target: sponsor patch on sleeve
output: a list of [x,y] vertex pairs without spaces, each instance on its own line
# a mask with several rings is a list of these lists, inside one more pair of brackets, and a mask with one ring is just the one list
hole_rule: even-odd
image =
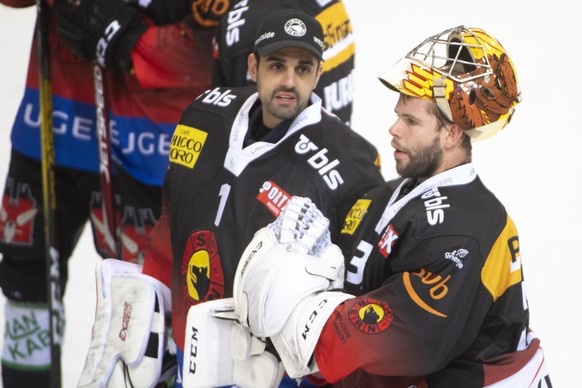
[[175,130],[170,145],[170,162],[180,164],[190,168],[194,168],[207,137],[207,133],[196,128],[179,124]]
[[343,227],[341,231],[342,234],[346,234],[353,235],[357,229],[359,225],[367,211],[370,205],[371,201],[370,199],[359,199],[353,206],[348,213],[345,218]]
[[389,328],[394,318],[393,313],[389,305],[385,301],[362,298],[358,300],[349,308],[348,313],[349,319],[354,326],[359,330],[367,334],[378,334],[383,332]]

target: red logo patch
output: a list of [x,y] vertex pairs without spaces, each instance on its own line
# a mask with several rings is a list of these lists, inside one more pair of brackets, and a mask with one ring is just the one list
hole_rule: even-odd
[[130,260],[134,262],[141,263],[143,259],[144,252],[146,248],[148,235],[157,221],[151,208],[138,208],[131,206],[125,206],[123,210],[124,215],[121,221],[123,254],[122,258],[126,261]]
[[186,243],[181,265],[182,287],[182,292],[185,298],[184,309],[184,313],[187,314],[189,308],[193,305],[206,301],[219,299],[224,297],[224,275],[214,234],[210,231],[206,230],[201,230],[192,234]]
[[2,199],[2,203],[0,207],[0,241],[10,245],[21,246],[31,246],[33,241],[34,219],[38,213],[37,202],[33,197],[27,184],[19,184],[17,187],[18,197],[12,197],[5,194]]
[[[148,235],[156,223],[156,219],[151,208],[137,208],[133,206],[125,206],[120,210],[118,202],[115,211],[116,221],[116,225],[122,232],[122,260],[137,263],[142,263],[144,252],[146,248]],[[96,245],[99,252],[110,257],[117,257],[115,242],[106,222],[106,217],[102,203],[102,198],[100,193],[94,192],[92,195],[91,206],[91,221],[96,238]]]
[[351,306],[348,312],[349,319],[356,328],[361,331],[368,334],[378,334],[386,330],[391,324],[393,320],[393,314],[391,309],[386,302],[382,301],[366,299],[361,299]]
[[391,249],[395,242],[398,238],[398,234],[393,228],[390,223],[387,228],[382,237],[378,243],[379,252],[387,259],[390,253],[391,253]]
[[277,218],[283,208],[287,203],[290,198],[289,194],[275,183],[269,180],[269,181],[264,182],[257,196],[257,199],[266,206],[269,211]]

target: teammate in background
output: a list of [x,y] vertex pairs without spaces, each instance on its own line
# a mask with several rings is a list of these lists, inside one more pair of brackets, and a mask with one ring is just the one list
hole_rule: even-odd
[[[67,263],[87,222],[91,221],[96,249],[104,257],[116,257],[107,244],[101,209],[98,150],[95,119],[95,97],[93,83],[93,62],[97,41],[102,37],[109,22],[118,20],[120,27],[104,54],[108,83],[112,136],[112,150],[116,164],[114,186],[118,212],[123,234],[123,260],[142,261],[147,232],[153,227],[161,211],[161,186],[168,164],[169,140],[181,113],[194,97],[210,87],[212,63],[211,41],[220,17],[228,8],[228,0],[204,2],[152,0],[142,9],[144,2],[115,0],[82,0],[78,8],[58,0],[59,16],[53,15],[50,28],[54,131],[55,137],[57,215],[62,291],[67,281]],[[2,355],[2,381],[5,388],[28,386],[40,387],[48,385],[50,350],[48,346],[48,325],[43,228],[39,127],[37,40],[32,44],[26,87],[13,127],[11,160],[0,210],[0,287],[8,299],[4,313],[6,330]],[[16,7],[32,6],[36,2],[29,0],[0,0],[4,5]]]
[[323,99],[322,105],[325,109],[333,113],[349,125],[351,119],[354,90],[353,81],[353,74],[355,59],[355,41],[349,16],[343,2],[339,0],[318,1],[314,0],[239,0],[231,2],[229,11],[221,20],[219,33],[214,42],[215,51],[214,55],[213,82],[214,86],[241,86],[253,83],[247,64],[248,55],[252,52],[256,29],[267,16],[278,10],[289,8],[299,9],[316,18],[324,28],[323,72],[314,92]]
[[[142,273],[128,276],[118,261],[105,261],[100,269],[102,285],[118,284],[110,296],[98,291],[98,306],[107,306],[104,311],[114,311],[111,320],[123,315],[124,303],[132,304],[132,321],[146,322],[168,308],[170,287],[171,291],[171,320],[180,367],[184,356],[191,357],[191,349],[184,353],[186,319],[190,306],[232,296],[234,275],[241,253],[260,227],[275,220],[292,195],[309,196],[332,222],[331,238],[337,242],[342,221],[357,197],[384,181],[378,165],[378,153],[374,146],[324,109],[318,96],[313,93],[322,73],[324,37],[321,25],[315,18],[299,10],[288,9],[271,14],[258,29],[253,53],[248,56],[248,67],[255,85],[237,88],[217,87],[198,96],[184,112],[170,142],[170,164],[164,183],[162,215],[150,235]],[[95,384],[108,379],[107,373],[118,358],[128,356],[136,346],[159,334],[156,328],[138,334],[129,326],[127,336],[132,343],[120,343],[114,335],[108,337],[109,322],[95,322],[92,345],[85,366],[82,380]],[[210,350],[223,361],[218,369],[206,370],[208,379],[201,386],[234,384],[256,387],[261,386],[257,380],[266,368],[234,364],[232,351],[216,341]],[[204,374],[202,365],[210,355],[197,353],[200,358],[194,368]],[[131,287],[144,287],[150,292],[134,292]],[[232,337],[246,344],[243,333]],[[200,340],[214,340],[212,335],[201,335]],[[122,304],[115,296],[119,293],[125,296]],[[156,295],[156,302],[152,304],[150,295]],[[175,384],[181,383],[181,372]],[[241,371],[247,379],[239,379]]]
[[[524,288],[518,233],[515,224],[500,201],[484,186],[471,162],[472,142],[492,136],[507,124],[521,98],[516,71],[506,51],[496,39],[481,29],[459,26],[430,37],[410,52],[379,79],[388,87],[400,94],[395,110],[398,117],[390,129],[397,172],[404,179],[395,191],[391,186],[377,187],[355,202],[341,232],[340,244],[345,260],[346,273],[343,291],[330,291],[329,283],[312,269],[323,264],[321,258],[293,252],[293,245],[274,243],[270,228],[263,228],[249,245],[235,277],[235,311],[243,312],[238,318],[257,336],[270,338],[290,375],[294,377],[317,372],[327,382],[344,387],[499,387],[551,387],[540,342],[529,328],[529,310]],[[301,263],[301,267],[291,276],[290,264],[280,271],[286,263]],[[285,301],[272,297],[286,289]],[[319,290],[307,288],[317,282],[321,284]]]

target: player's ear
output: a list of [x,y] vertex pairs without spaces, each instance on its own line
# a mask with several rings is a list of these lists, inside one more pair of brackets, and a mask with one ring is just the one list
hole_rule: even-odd
[[464,132],[462,128],[458,125],[454,123],[450,123],[443,126],[443,130],[444,130],[446,135],[445,139],[447,147],[452,147],[461,143]]
[[255,53],[251,53],[248,57],[247,64],[248,62],[248,68],[251,79],[255,82],[257,81],[258,60],[258,59]]

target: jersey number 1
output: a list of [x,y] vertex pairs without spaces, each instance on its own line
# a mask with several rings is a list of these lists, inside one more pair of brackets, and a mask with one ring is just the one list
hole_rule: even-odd
[[221,188],[219,193],[220,201],[215,220],[214,222],[215,226],[219,226],[225,207],[230,192],[231,186],[228,184],[222,184]]

